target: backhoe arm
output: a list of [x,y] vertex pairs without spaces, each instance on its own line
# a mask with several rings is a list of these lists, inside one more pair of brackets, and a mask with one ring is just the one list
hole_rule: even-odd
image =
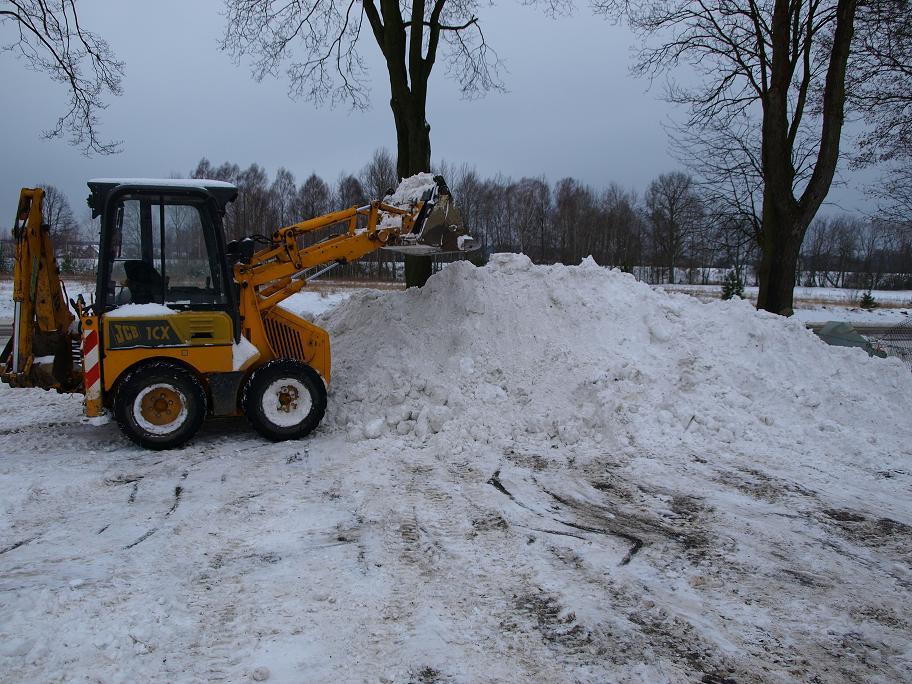
[[[50,228],[43,220],[42,208],[44,189],[21,189],[13,231],[16,246],[14,266],[14,334],[0,358],[0,369],[4,381],[12,385],[67,389],[75,382],[71,375],[72,360],[70,354],[70,327],[74,318],[67,305],[50,235]],[[54,356],[52,375],[31,372],[36,357],[45,358]]]

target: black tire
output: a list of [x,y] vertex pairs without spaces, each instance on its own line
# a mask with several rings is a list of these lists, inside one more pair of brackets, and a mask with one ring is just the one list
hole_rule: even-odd
[[147,449],[162,450],[178,447],[193,437],[202,424],[205,417],[207,404],[205,390],[196,376],[177,365],[166,362],[152,362],[133,369],[120,381],[114,400],[114,414],[121,429],[128,438]]
[[276,359],[255,370],[245,386],[242,397],[242,406],[248,419],[257,432],[271,441],[279,441],[302,438],[318,426],[325,413],[327,398],[325,386],[319,374],[305,363],[291,359]]

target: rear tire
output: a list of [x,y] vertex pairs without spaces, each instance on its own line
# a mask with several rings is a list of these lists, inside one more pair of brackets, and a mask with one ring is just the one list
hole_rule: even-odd
[[129,371],[119,384],[114,399],[114,414],[121,429],[130,440],[146,448],[154,450],[163,450],[178,447],[193,437],[203,423],[207,404],[205,390],[196,376],[180,367],[166,362],[153,362]]
[[278,359],[269,362],[256,370],[246,384],[242,398],[242,405],[249,421],[258,433],[272,441],[279,441],[302,438],[318,426],[325,413],[327,399],[325,386],[322,379],[316,371],[306,364],[292,359]]

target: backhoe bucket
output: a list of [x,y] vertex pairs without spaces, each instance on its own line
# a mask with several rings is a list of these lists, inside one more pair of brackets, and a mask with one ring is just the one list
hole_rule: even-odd
[[475,250],[477,246],[464,224],[460,213],[442,176],[434,176],[436,185],[426,191],[423,198],[424,204],[416,219],[414,228],[411,233],[400,236],[398,244],[384,248],[389,250],[410,254],[437,254],[451,252],[462,252]]

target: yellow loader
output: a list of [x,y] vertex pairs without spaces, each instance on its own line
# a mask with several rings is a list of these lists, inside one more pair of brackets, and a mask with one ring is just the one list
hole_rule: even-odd
[[[42,217],[42,189],[22,189],[13,234],[15,239],[13,335],[0,356],[0,379],[13,387],[36,387],[84,395],[85,415],[95,417],[111,412],[128,438],[151,450],[179,447],[196,433],[206,416],[246,416],[260,434],[274,441],[304,437],[318,425],[325,412],[331,372],[330,340],[326,331],[277,305],[333,265],[352,261],[381,248],[417,253],[465,251],[475,248],[443,179],[438,176],[407,207],[377,201],[316,217],[279,229],[270,236],[253,236],[226,244],[221,223],[227,206],[239,193],[233,184],[212,180],[100,179],[89,181],[89,205],[101,224],[97,284],[93,302],[67,301],[48,228]],[[336,234],[311,246],[301,246],[301,237],[308,232],[337,226]]]

